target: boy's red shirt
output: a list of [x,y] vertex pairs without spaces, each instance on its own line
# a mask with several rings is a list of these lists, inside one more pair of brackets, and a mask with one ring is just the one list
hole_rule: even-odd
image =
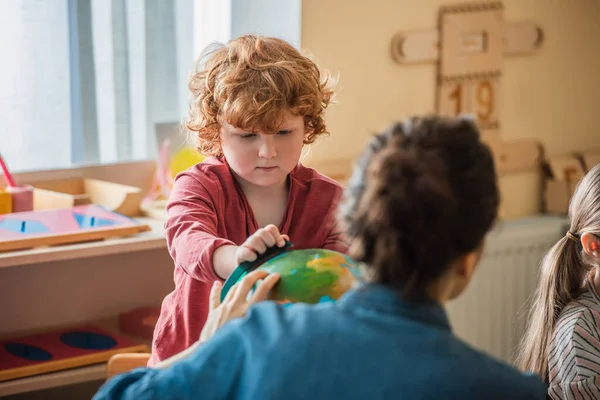
[[[213,252],[219,247],[225,245],[240,245],[259,228],[248,203],[225,161],[219,158],[210,157],[177,176],[167,207],[168,217],[165,223],[165,233],[170,254],[175,264],[174,274],[175,290],[165,297],[154,333],[152,355],[148,365],[151,366],[184,350],[198,340],[208,312],[208,298],[213,282],[219,278],[213,270],[212,261]],[[295,248],[325,248],[344,252],[348,249],[335,223],[335,212],[344,187],[310,168],[298,164],[290,174],[288,205],[279,228],[280,232],[288,235]]]

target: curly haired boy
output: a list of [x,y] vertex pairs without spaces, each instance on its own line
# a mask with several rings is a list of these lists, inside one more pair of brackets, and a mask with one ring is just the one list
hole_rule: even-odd
[[198,151],[209,157],[176,177],[167,208],[168,216],[165,226],[168,249],[175,264],[174,279],[176,288],[164,300],[155,330],[150,366],[184,350],[198,340],[208,313],[209,295],[213,281],[226,279],[241,262],[254,260],[269,247],[284,245],[287,238],[298,248],[326,248],[344,252],[348,249],[341,234],[335,227],[335,209],[342,192],[342,185],[299,163],[303,147],[327,132],[323,116],[333,94],[330,77],[321,73],[315,63],[285,41],[275,38],[247,35],[206,51],[199,61],[201,68],[191,75],[189,85],[192,95],[187,128],[197,133]]

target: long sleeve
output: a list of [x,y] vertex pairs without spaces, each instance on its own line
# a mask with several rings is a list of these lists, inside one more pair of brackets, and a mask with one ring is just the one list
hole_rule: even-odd
[[328,229],[328,233],[327,233],[322,247],[329,250],[337,251],[343,253],[347,253],[349,245],[337,220],[337,213],[339,201],[342,194],[342,189],[339,187],[334,187],[335,194],[327,212],[325,225]]
[[[165,231],[169,252],[175,263],[176,267],[180,268],[192,277],[198,280],[209,283],[219,279],[214,270],[212,260],[213,253],[219,246],[235,244],[231,241],[217,236],[217,204],[221,201],[217,188],[213,188],[212,193],[199,181],[197,177],[186,174],[182,174],[177,177],[172,190],[169,202],[167,206],[168,218],[165,223]],[[210,187],[211,182],[206,181]]]
[[236,390],[245,359],[243,343],[237,333],[223,326],[212,339],[199,346],[194,352],[165,369],[145,368],[139,368],[129,372],[115,376],[105,383],[95,395],[92,400],[132,400],[207,399],[205,400],[232,398],[232,391]]
[[336,251],[343,253],[347,253],[348,249],[348,244],[342,232],[337,224],[333,224],[333,226],[331,230],[327,236],[324,243],[323,248]]
[[598,331],[599,316],[593,310],[579,308],[563,316],[557,326],[549,356],[550,383],[548,394],[553,399],[600,399],[600,335]]

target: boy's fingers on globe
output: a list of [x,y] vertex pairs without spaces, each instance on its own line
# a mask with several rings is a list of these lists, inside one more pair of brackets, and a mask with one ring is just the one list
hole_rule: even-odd
[[263,228],[263,229],[272,233],[275,235],[279,234],[279,230],[278,227],[273,224],[268,224],[268,225]]
[[279,247],[283,247],[285,245],[285,241],[290,241],[289,236],[285,234],[284,234],[279,238],[278,243]]
[[263,239],[267,247],[272,247],[277,243],[277,239],[279,235],[277,228],[272,228],[270,229],[265,229],[262,234],[261,236]]
[[264,236],[269,234],[265,233],[264,231],[259,234],[252,235],[244,244],[243,246],[245,247],[249,247],[255,251],[260,254],[264,253],[267,249],[267,246],[265,242]]
[[269,232],[272,235],[273,239],[276,239],[281,236],[281,234],[278,227],[272,224],[271,224],[266,227],[265,226],[265,231]]
[[258,256],[257,256],[256,252],[245,245],[241,245],[239,251],[239,258],[238,263],[240,263],[244,261],[249,261],[251,262],[256,260]]

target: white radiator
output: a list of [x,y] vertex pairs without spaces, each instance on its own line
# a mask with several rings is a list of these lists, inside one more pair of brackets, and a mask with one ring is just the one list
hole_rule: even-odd
[[542,216],[501,223],[488,235],[485,252],[472,281],[464,294],[457,299],[448,303],[447,310],[454,333],[473,346],[510,363],[514,361],[515,352],[524,330],[526,313],[537,284],[539,265],[543,256],[566,231],[568,226],[565,218]]

